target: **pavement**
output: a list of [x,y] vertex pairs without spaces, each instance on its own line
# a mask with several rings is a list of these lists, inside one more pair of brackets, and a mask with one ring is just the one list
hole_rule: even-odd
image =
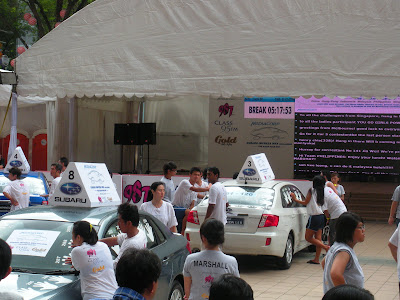
[[[294,255],[292,267],[287,270],[278,270],[270,260],[266,258],[253,256],[237,256],[241,277],[250,284],[254,292],[254,300],[279,299],[322,299],[323,295],[323,289],[322,284],[323,272],[320,265],[312,265],[305,263],[310,259],[314,257],[314,254],[304,250]],[[357,255],[365,276],[365,289],[369,290],[374,295],[376,300],[386,300],[399,299],[399,288],[396,264],[391,255],[389,248],[387,247],[388,241],[395,229],[394,225],[391,226],[386,223],[366,223],[366,237],[364,242],[360,243],[355,246],[355,251]]]

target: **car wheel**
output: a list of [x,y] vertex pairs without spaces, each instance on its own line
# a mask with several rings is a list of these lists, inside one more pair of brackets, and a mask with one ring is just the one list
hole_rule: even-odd
[[282,269],[289,269],[291,265],[292,262],[294,249],[293,248],[293,237],[290,233],[289,235],[286,244],[285,252],[284,253],[283,257],[277,259],[277,263],[279,268]]
[[184,292],[182,286],[179,282],[175,280],[173,283],[172,288],[169,295],[168,299],[171,300],[183,300],[184,298]]

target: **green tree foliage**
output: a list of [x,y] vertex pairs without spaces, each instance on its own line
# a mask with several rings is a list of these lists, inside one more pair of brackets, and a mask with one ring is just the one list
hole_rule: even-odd
[[[25,41],[27,36],[35,42],[49,32],[55,27],[56,23],[61,22],[70,16],[95,0],[0,0],[0,40],[2,47],[3,54],[7,54],[11,58],[16,57],[16,43],[18,38],[24,44],[25,48],[29,48],[30,42]],[[36,25],[29,25],[23,16],[29,12],[36,21]],[[65,15],[63,18],[59,12],[65,11]]]

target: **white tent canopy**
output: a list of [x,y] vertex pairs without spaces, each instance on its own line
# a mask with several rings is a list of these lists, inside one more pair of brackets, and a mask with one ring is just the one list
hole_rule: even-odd
[[114,96],[119,97],[166,95],[202,95],[291,96],[310,95],[385,96],[394,97],[399,94],[400,28],[397,23],[400,12],[400,2],[396,0],[304,0],[300,1],[252,0],[177,0],[171,1],[149,0],[97,0],[68,19],[40,40],[17,59],[17,73],[19,77],[18,93],[23,96],[92,97]]

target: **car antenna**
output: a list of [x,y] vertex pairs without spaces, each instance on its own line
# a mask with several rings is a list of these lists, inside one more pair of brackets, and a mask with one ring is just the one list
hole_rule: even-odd
[[247,184],[247,180],[245,176],[245,180],[244,184],[248,185]]

